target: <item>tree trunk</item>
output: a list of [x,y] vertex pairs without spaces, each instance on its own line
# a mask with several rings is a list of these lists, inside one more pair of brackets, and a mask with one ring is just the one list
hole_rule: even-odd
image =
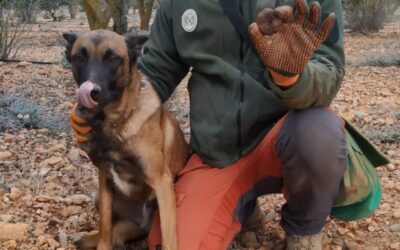
[[109,0],[105,1],[107,2],[105,6],[101,6],[101,4],[96,0],[83,0],[83,6],[87,16],[89,24],[91,30],[100,29],[107,29],[111,16],[111,10],[109,2],[113,2],[113,0]]
[[113,29],[116,33],[123,34],[127,32],[128,28],[128,21],[127,17],[129,8],[128,1],[129,0],[118,0],[112,7],[112,13],[113,23],[114,21]]
[[78,0],[72,0],[70,4],[68,4],[68,8],[70,15],[71,19],[75,19],[76,17],[76,16],[78,9]]
[[140,18],[141,22],[140,27],[142,30],[149,30],[149,25],[152,13],[154,0],[137,0],[136,3],[139,10]]

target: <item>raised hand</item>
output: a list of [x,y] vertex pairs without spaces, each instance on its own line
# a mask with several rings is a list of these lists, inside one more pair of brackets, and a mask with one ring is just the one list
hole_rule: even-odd
[[313,2],[309,7],[306,0],[296,0],[296,4],[293,18],[293,10],[291,6],[282,6],[275,9],[265,9],[260,12],[255,23],[250,25],[249,30],[254,44],[264,64],[272,70],[284,75],[293,76],[302,72],[315,51],[326,38],[329,34],[335,22],[335,16],[332,12],[326,19],[320,27],[316,29],[321,17],[321,9],[318,2]]

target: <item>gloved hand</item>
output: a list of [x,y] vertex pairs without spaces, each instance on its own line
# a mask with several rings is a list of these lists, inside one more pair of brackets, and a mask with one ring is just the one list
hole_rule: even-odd
[[335,16],[332,12],[326,19],[319,30],[314,30],[320,19],[321,13],[319,2],[313,2],[309,7],[306,0],[296,0],[296,4],[295,9],[296,13],[293,19],[293,8],[290,6],[282,6],[275,9],[270,9],[266,8],[259,13],[255,23],[250,25],[249,30],[254,44],[264,64],[270,68],[273,72],[283,76],[292,77],[297,76],[302,72],[315,51],[326,38],[329,34],[335,20]]
[[70,115],[70,124],[71,128],[75,131],[75,135],[74,137],[79,143],[86,142],[90,139],[90,131],[93,129],[87,124],[87,120],[83,118],[79,111],[79,106],[77,102],[76,102],[71,110]]

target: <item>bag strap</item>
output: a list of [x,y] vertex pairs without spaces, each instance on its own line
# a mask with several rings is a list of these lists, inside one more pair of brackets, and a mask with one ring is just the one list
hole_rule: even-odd
[[234,26],[236,30],[257,56],[259,54],[258,53],[255,48],[250,36],[248,29],[248,25],[245,21],[241,13],[240,8],[240,1],[242,0],[219,0],[221,6],[224,12],[224,13],[233,25]]

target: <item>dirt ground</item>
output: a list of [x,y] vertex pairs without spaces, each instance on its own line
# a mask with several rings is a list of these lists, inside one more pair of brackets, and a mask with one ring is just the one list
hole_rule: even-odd
[[[52,65],[40,65],[28,63],[0,63],[0,98],[11,97],[7,102],[0,102],[0,111],[6,120],[0,120],[0,233],[0,249],[74,249],[68,244],[66,236],[77,232],[95,230],[97,217],[93,203],[93,199],[96,188],[96,169],[75,145],[68,127],[68,113],[74,101],[75,87],[70,70],[63,67],[62,62],[64,43],[61,36],[62,32],[87,30],[88,26],[84,16],[80,15],[76,20],[65,20],[61,22],[40,19],[28,36],[28,43],[22,49],[18,57],[24,60],[46,61],[57,62]],[[400,57],[400,18],[398,16],[388,23],[383,30],[376,34],[367,36],[346,33],[345,42],[346,55],[349,64],[343,86],[331,107],[356,124],[387,155],[391,158],[391,164],[378,168],[384,190],[381,204],[372,217],[358,221],[346,222],[331,219],[326,227],[325,249],[400,249],[400,66],[379,67],[367,65],[372,60],[381,60],[379,56],[388,57],[395,56]],[[259,232],[246,232],[242,237],[243,246],[236,242],[232,244],[232,249],[269,249],[283,240],[284,234],[279,225],[279,210],[284,201],[281,195],[269,195],[259,200],[266,217],[266,230]],[[180,121],[185,134],[189,135],[188,104],[185,82],[177,90],[169,104]],[[12,232],[7,235],[4,231],[6,227]],[[14,109],[6,111],[11,105]],[[33,129],[28,126],[39,127]]]

